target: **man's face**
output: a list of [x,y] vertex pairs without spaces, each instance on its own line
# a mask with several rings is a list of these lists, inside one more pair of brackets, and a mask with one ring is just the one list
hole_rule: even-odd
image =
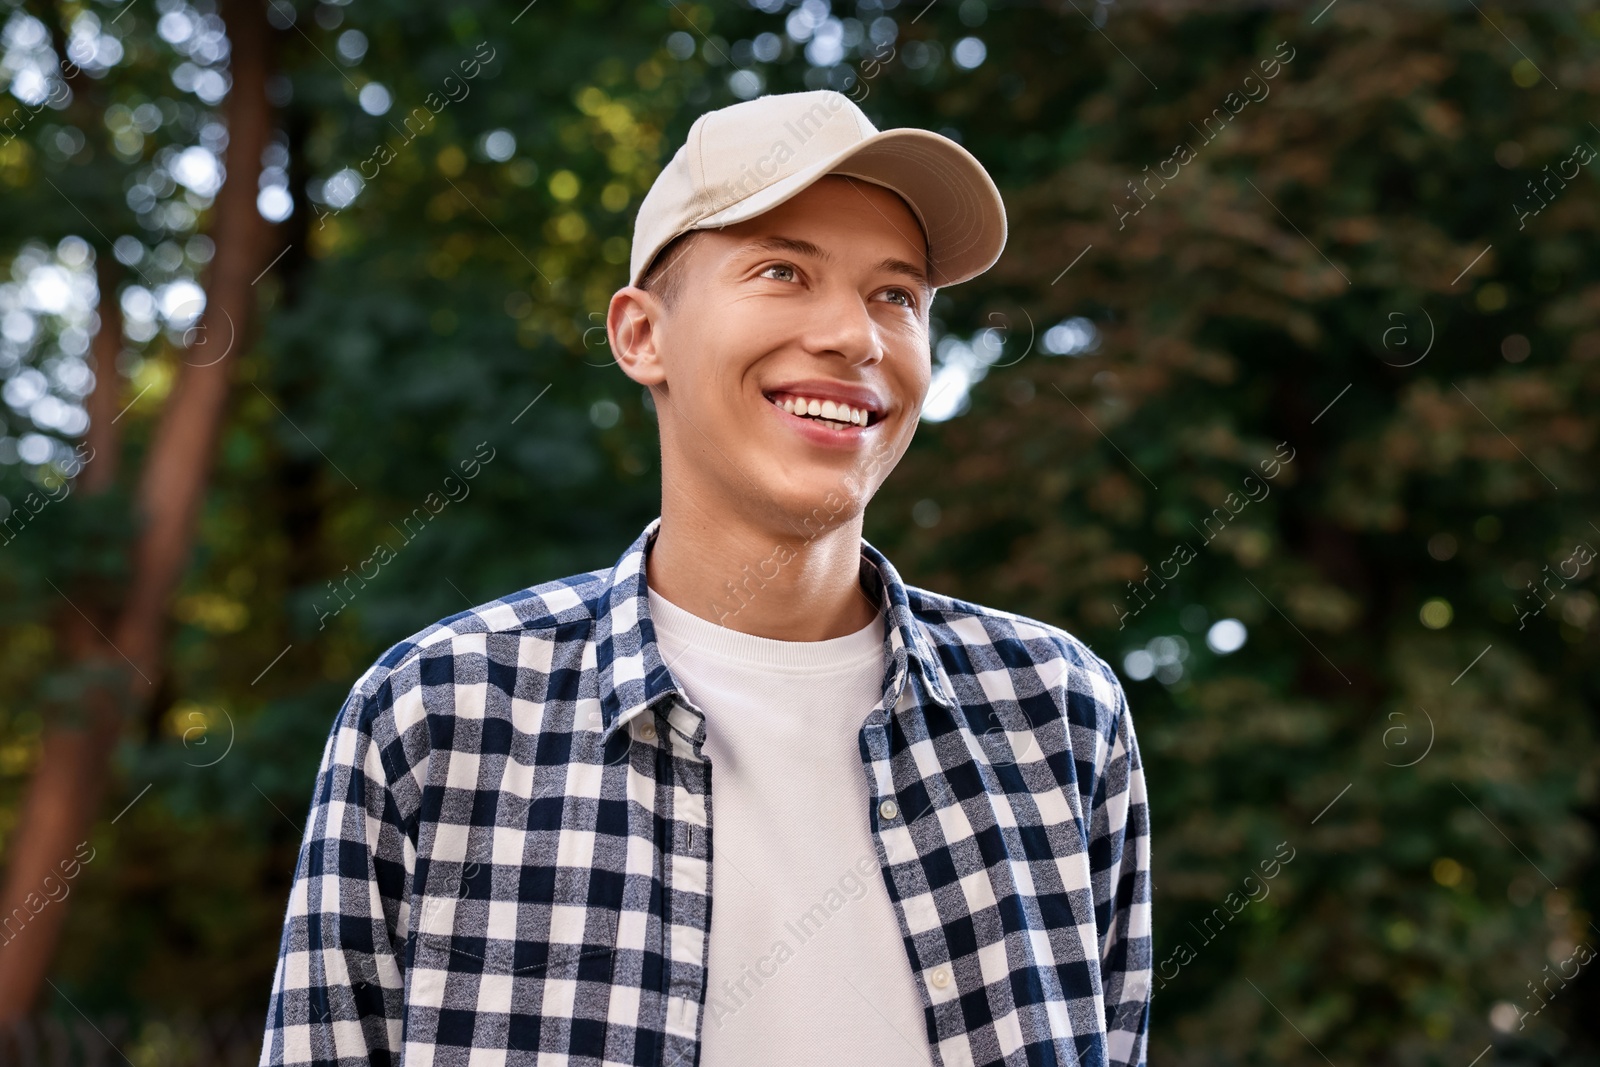
[[[664,494],[691,494],[686,506],[711,515],[738,513],[787,531],[803,520],[839,525],[858,515],[911,443],[930,378],[925,240],[916,218],[897,195],[874,184],[828,175],[783,204],[751,220],[698,234],[685,255],[679,296],[670,311],[636,288],[649,317],[649,357],[639,361],[622,356],[616,342],[641,335],[612,309],[614,350],[630,376],[654,388],[662,437]],[[853,412],[833,408],[834,422],[799,414],[801,402],[845,402]]]

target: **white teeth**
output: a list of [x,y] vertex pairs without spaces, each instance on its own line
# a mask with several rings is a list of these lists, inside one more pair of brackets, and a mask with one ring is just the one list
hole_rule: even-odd
[[854,408],[849,405],[830,400],[820,401],[816,399],[787,397],[777,403],[785,412],[799,416],[821,417],[838,423],[865,427],[869,425],[871,416],[868,410],[863,408]]

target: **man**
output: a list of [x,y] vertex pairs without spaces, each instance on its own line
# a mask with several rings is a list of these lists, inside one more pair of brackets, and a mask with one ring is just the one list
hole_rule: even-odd
[[996,261],[1006,239],[1003,202],[981,164],[953,141],[923,130],[877,131],[848,98],[827,91],[766,96],[703,115],[643,201],[635,227],[630,280],[610,301],[607,335],[623,372],[648,388],[661,428],[663,510],[613,566],[538,585],[444,620],[391,648],[356,684],[329,737],[287,914],[262,1064],[863,1065],[1144,1064],[1150,988],[1150,879],[1145,783],[1127,704],[1113,671],[1074,637],[1050,625],[910,587],[861,535],[864,508],[910,443],[930,380],[929,307],[935,288],[973,278]]

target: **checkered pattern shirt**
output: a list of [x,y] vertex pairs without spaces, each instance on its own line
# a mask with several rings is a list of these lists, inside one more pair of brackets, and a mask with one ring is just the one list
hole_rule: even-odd
[[[268,1010],[261,1065],[521,1065],[698,1067],[707,989],[707,944],[712,913],[713,768],[702,753],[706,723],[663,664],[648,612],[645,559],[662,520],[655,519],[612,567],[545,583],[447,618],[389,649],[355,684],[327,739],[292,888]],[[1150,847],[1143,769],[1125,697],[1114,672],[1075,637],[1037,621],[906,586],[881,552],[862,540],[861,586],[887,615],[883,699],[861,723],[858,750],[872,801],[863,811],[920,1001],[932,1061],[941,1067],[1145,1064],[1151,981]]]

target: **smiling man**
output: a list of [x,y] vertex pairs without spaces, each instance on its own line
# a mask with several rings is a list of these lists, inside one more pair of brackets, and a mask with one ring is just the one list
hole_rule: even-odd
[[329,735],[286,918],[261,1063],[715,1067],[1144,1064],[1151,978],[1149,841],[1144,777],[1126,700],[1111,668],[1061,628],[909,586],[861,533],[865,508],[911,442],[930,380],[929,307],[936,289],[976,277],[997,260],[1006,237],[1003,202],[981,164],[955,142],[926,130],[877,130],[846,96],[825,91],[767,96],[702,115],[640,206],[628,285],[611,298],[607,334],[622,372],[648,389],[661,430],[662,510],[614,565],[531,587],[444,620],[391,648],[356,684]]

